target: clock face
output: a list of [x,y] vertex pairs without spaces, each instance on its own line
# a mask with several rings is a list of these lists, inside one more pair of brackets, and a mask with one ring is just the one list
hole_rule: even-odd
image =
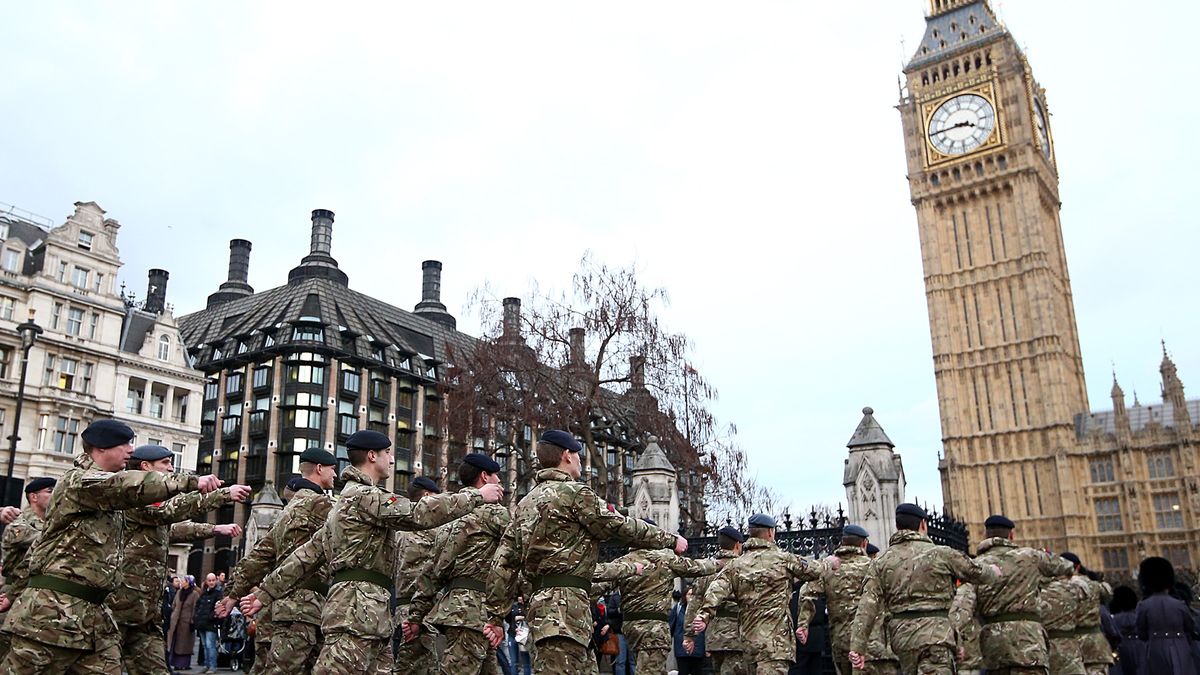
[[977,94],[962,94],[946,100],[934,112],[929,122],[928,133],[930,143],[936,150],[944,155],[961,155],[972,151],[982,146],[990,137],[995,129],[996,119],[995,109],[987,99]]
[[1047,117],[1040,99],[1034,99],[1034,121],[1037,133],[1041,143],[1042,149],[1048,159],[1051,157],[1051,145],[1049,133]]

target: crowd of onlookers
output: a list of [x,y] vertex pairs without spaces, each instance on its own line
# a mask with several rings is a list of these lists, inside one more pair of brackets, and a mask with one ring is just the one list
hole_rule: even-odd
[[167,662],[172,672],[190,672],[194,664],[202,669],[201,673],[216,672],[219,647],[219,634],[223,621],[215,612],[217,603],[224,596],[225,572],[217,574],[208,574],[202,584],[197,587],[194,576],[172,577],[163,594],[164,631],[167,651]]
[[1194,675],[1200,672],[1200,614],[1194,604],[1193,588],[1177,580],[1173,566],[1165,558],[1151,557],[1141,561],[1137,582],[1141,592],[1141,600],[1133,587],[1122,585],[1114,589],[1111,602],[1102,612],[1102,627],[1118,660],[1110,670],[1110,675]]

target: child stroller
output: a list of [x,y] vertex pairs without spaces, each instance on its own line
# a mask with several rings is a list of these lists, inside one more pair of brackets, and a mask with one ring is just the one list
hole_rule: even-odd
[[230,613],[220,624],[218,628],[218,665],[224,665],[236,671],[241,669],[245,649],[248,641],[245,618],[235,606]]

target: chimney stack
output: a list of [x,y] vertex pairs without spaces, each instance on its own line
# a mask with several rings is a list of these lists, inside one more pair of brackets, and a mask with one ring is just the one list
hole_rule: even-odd
[[573,367],[582,367],[586,365],[585,356],[585,346],[586,330],[581,327],[576,327],[569,330],[569,365]]
[[644,355],[635,355],[629,357],[630,378],[631,386],[640,389],[645,389],[645,362],[646,360]]
[[452,329],[456,328],[456,319],[447,312],[447,307],[440,301],[440,295],[442,263],[436,260],[427,260],[422,263],[422,300],[415,307],[414,312],[421,316],[448,326]]
[[503,299],[503,314],[502,337],[511,340],[519,340],[521,329],[520,325],[521,313],[521,299],[514,297],[508,297]]
[[166,290],[169,274],[166,270],[158,269],[151,269],[148,273],[148,285],[143,310],[156,314],[160,314],[164,311],[165,307]]
[[303,258],[300,265],[289,271],[288,284],[294,285],[308,279],[327,279],[344,286],[348,285],[348,276],[339,269],[337,261],[331,256],[331,247],[334,213],[326,209],[314,209],[311,214],[311,228],[310,253]]
[[329,256],[331,252],[331,243],[334,214],[331,210],[317,209],[311,213],[312,227],[310,250],[310,255],[322,255]]
[[211,307],[254,294],[254,289],[247,283],[248,277],[249,259],[252,246],[251,242],[243,239],[234,239],[230,241],[230,250],[227,280],[221,284],[217,292],[208,296],[207,307]]

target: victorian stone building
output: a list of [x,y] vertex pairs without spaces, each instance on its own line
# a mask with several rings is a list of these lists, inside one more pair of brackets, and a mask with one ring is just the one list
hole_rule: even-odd
[[[1075,549],[1089,565],[1128,570],[1144,554],[1168,554],[1178,560],[1195,559],[1198,496],[1182,477],[1195,476],[1194,419],[1186,416],[1181,386],[1164,384],[1164,409],[1153,429],[1134,422],[1128,412],[1090,413],[1059,214],[1059,179],[1047,93],[1035,77],[1030,62],[986,0],[931,0],[925,34],[904,72],[906,80],[900,104],[910,189],[919,229],[943,439],[942,479],[945,508],[978,535],[988,514],[1002,512],[1019,523],[1021,540],[1058,550]],[[1171,457],[1171,476],[1150,475],[1136,448],[1143,444]],[[1093,473],[1111,461],[1114,474],[1096,482]]]

